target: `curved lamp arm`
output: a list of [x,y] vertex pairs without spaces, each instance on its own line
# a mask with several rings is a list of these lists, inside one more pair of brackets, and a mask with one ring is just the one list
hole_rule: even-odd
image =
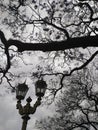
[[27,100],[27,104],[24,106],[23,107],[20,100],[18,101],[17,102],[16,108],[19,110],[19,114],[22,115],[24,115],[27,114],[25,115],[34,114],[37,108],[37,107],[41,105],[41,97],[38,97],[37,100],[33,106],[33,108],[30,104],[30,102],[33,100],[29,97]]
[[37,108],[37,107],[41,105],[41,98],[37,98],[37,100],[32,108],[31,106],[30,109],[30,114],[34,114]]

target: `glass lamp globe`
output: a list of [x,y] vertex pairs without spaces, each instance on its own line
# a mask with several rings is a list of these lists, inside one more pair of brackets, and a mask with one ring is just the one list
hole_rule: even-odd
[[46,82],[42,80],[38,80],[35,84],[35,90],[36,96],[41,97],[43,97],[45,93],[47,86]]
[[25,83],[21,84],[17,84],[19,85],[16,87],[16,98],[19,100],[23,100],[25,97],[29,88],[28,87]]

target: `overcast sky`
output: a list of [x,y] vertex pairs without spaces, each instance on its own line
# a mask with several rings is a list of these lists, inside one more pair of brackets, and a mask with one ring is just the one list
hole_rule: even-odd
[[[14,94],[10,93],[6,93],[4,92],[3,96],[0,96],[0,130],[21,130],[22,122],[21,116],[18,114],[18,110],[16,108],[16,103],[17,101],[15,97],[15,92]],[[34,126],[36,120],[40,119],[47,116],[47,115],[51,115],[53,111],[51,113],[52,107],[48,107],[48,108],[44,106],[39,106],[36,112],[34,112],[36,113],[30,116],[32,118],[28,121],[27,130],[37,130]],[[32,107],[35,102],[37,98],[36,97],[35,95],[34,98],[31,94],[32,99],[33,99],[31,103],[32,105]],[[30,96],[30,95],[32,91],[33,90],[29,90],[27,96]],[[23,101],[23,105],[24,104],[27,102]]]

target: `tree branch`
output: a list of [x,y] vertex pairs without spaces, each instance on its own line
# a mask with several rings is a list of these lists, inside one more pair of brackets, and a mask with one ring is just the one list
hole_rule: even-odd
[[[75,71],[80,70],[87,66],[94,58],[98,53],[98,51],[96,51],[85,63],[80,66],[75,68],[70,71],[70,73],[66,74],[60,73],[56,73],[60,75],[62,75],[62,77],[60,81],[60,87],[59,88],[55,90],[54,95],[55,96],[57,92],[63,88],[63,81],[66,75],[67,76],[71,76],[71,74]],[[56,74],[55,72],[54,74],[51,75],[56,75]],[[44,75],[46,74],[41,74]],[[49,74],[48,73],[48,75],[49,75]]]
[[81,48],[92,47],[98,47],[98,36],[88,36],[75,38],[71,38],[63,41],[55,41],[47,43],[25,43],[18,40],[13,40],[11,39],[7,41],[5,38],[4,34],[1,30],[0,32],[0,38],[2,42],[6,47],[11,47],[9,46],[15,45],[18,49],[19,52],[28,51],[41,51],[45,52],[52,51],[56,51],[69,49],[83,47]]
[[7,58],[7,62],[6,69],[1,71],[0,72],[4,74],[2,75],[5,76],[5,75],[8,71],[10,67],[11,63],[10,62],[10,58],[9,54],[7,41],[5,37],[3,32],[1,31],[0,30],[0,35],[1,41],[4,45],[5,49],[5,53]]

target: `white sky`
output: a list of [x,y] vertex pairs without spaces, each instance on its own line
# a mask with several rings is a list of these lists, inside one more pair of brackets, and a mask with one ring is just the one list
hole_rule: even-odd
[[[22,125],[22,121],[21,117],[18,113],[18,110],[16,108],[16,103],[17,101],[15,97],[15,92],[14,94],[10,93],[4,93],[4,95],[2,96],[0,96],[0,130],[21,130]],[[36,112],[34,112],[36,113],[30,116],[32,118],[28,121],[27,130],[37,130],[34,126],[36,120],[46,117],[48,114],[49,116],[52,115],[52,111],[53,113],[52,107],[48,107],[48,108],[42,105],[43,106],[39,106]],[[36,97],[35,95],[34,97],[31,94],[32,90],[29,90],[27,96],[30,96],[30,94],[32,98],[33,97],[32,99],[33,99],[31,103],[32,107],[35,102],[37,98]],[[23,101],[24,106],[26,102],[27,101]],[[34,95],[34,92],[33,93]]]

